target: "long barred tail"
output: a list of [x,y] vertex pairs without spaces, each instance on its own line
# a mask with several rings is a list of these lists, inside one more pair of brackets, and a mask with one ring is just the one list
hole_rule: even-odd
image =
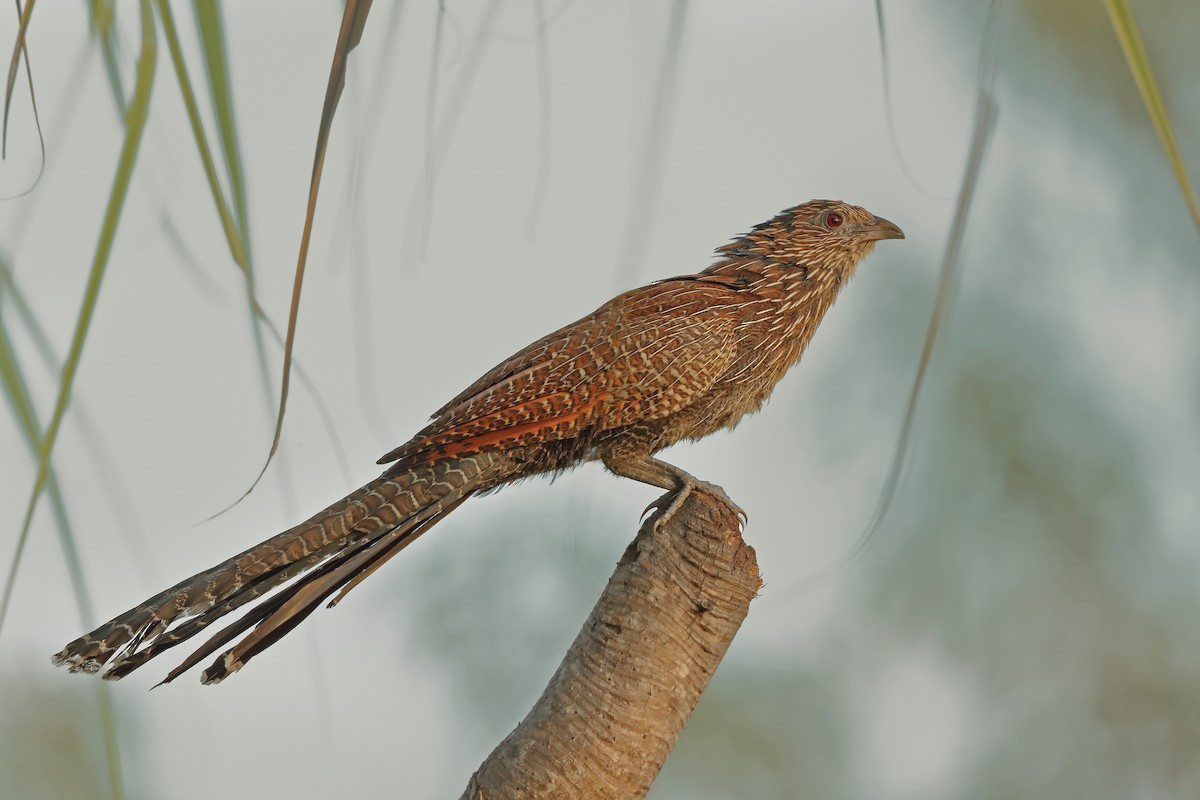
[[511,470],[511,461],[500,452],[475,455],[378,478],[304,522],[208,570],[183,581],[76,640],[52,657],[53,663],[75,672],[95,673],[111,660],[104,679],[119,679],[162,652],[194,636],[226,614],[265,595],[300,575],[298,580],[255,606],[237,621],[217,633],[166,677],[165,684],[249,630],[234,646],[224,651],[202,674],[202,683],[218,683],[287,633],[335,591],[342,590],[329,606],[334,605],[355,585],[476,492],[500,484]]

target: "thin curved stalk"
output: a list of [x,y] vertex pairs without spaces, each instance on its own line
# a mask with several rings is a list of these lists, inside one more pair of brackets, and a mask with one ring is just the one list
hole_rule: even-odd
[[261,479],[279,447],[287,403],[299,306],[319,189],[332,121],[345,84],[348,55],[360,42],[371,5],[371,0],[347,0],[332,64],[317,138],[306,213],[295,275],[285,342],[279,402],[272,442],[264,465],[248,489],[234,504],[250,494]]
[[985,154],[995,122],[997,110],[991,92],[994,79],[997,45],[994,35],[996,0],[989,1],[977,72],[977,96],[973,131],[956,207],[943,256],[937,291],[922,350],[891,462],[870,521],[848,549],[830,563],[793,583],[785,590],[795,599],[855,562],[866,550],[897,496],[916,418],[916,413],[928,368],[942,324],[947,316],[955,294],[961,269],[961,249]]
[[20,566],[37,502],[49,479],[51,455],[65,414],[109,259],[146,123],[157,55],[154,22],[149,0],[140,2],[142,29],[142,45],[137,67],[134,93],[126,120],[126,133],[76,327],[62,373],[56,403],[48,426],[38,448],[38,469],[18,538],[16,553],[11,563],[0,607],[0,626],[7,611],[15,578]]
[[1190,181],[1159,86],[1132,13],[1125,0],[1106,0],[1106,6],[1113,29],[1118,39],[1149,116],[1198,232],[1200,232],[1200,204]]
[[39,182],[46,166],[46,149],[36,99],[29,56],[25,38],[30,21],[34,2],[30,0],[23,13],[19,0],[17,0],[17,10],[20,17],[18,34],[8,73],[4,103],[2,129],[0,133],[0,159],[7,156],[7,143],[8,121],[11,100],[21,56],[23,55],[31,104],[40,147],[40,162],[38,172],[29,188],[19,194],[5,199],[13,199],[29,193]]

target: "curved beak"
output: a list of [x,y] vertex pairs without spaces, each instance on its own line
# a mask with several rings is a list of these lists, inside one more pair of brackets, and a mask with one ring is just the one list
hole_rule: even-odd
[[874,241],[888,239],[904,239],[905,235],[901,229],[895,224],[888,220],[881,217],[875,217],[873,223],[868,225],[863,226],[863,230],[862,239],[869,241]]

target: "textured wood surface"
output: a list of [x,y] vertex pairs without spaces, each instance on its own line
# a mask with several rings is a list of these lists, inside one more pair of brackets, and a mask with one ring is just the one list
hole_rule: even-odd
[[647,792],[729,646],[761,584],[755,553],[741,538],[738,518],[725,503],[702,491],[692,491],[670,520],[656,528],[655,517],[647,520],[617,566],[602,595],[548,686],[527,716],[492,753],[473,776],[462,796],[463,800],[580,800],[596,798],[640,798]]

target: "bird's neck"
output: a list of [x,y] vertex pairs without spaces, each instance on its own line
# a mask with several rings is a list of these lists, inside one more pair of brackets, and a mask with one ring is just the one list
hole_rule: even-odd
[[820,322],[854,272],[858,259],[842,264],[783,263],[760,257],[750,257],[725,254],[704,272],[738,286],[740,290],[755,295],[758,302],[766,303],[773,313],[757,317],[756,321],[768,327],[788,345],[779,352],[782,369],[790,367],[803,352]]
[[735,280],[746,289],[774,294],[810,296],[815,293],[827,293],[835,295],[853,277],[859,258],[847,258],[831,264],[823,263],[784,262],[753,254],[731,253],[727,251],[720,253],[720,258],[702,273]]

